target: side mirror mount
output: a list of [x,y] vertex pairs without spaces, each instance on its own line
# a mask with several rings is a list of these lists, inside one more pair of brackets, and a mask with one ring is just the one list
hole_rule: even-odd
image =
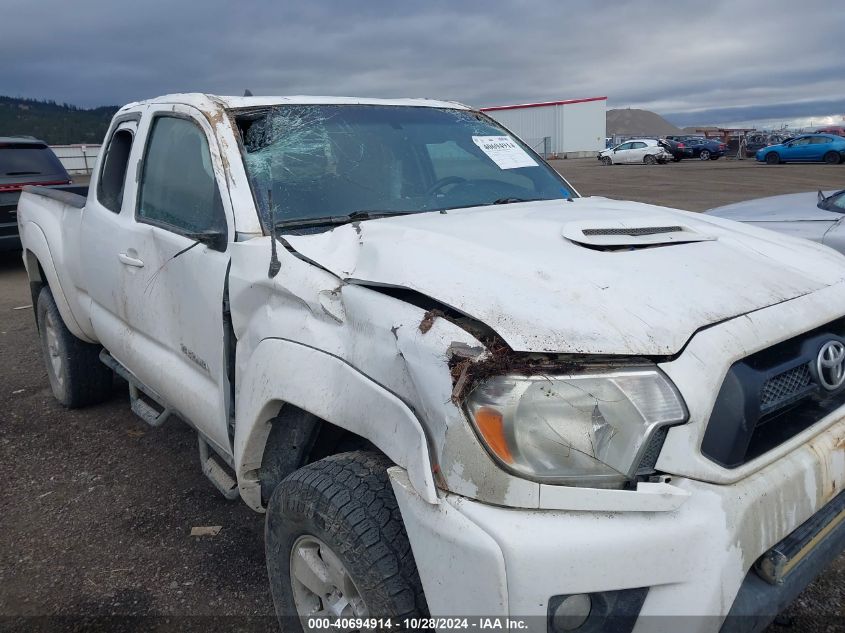
[[193,233],[184,233],[185,236],[205,245],[214,250],[222,252],[226,250],[227,242],[227,233],[226,229],[218,229],[208,229]]
[[827,199],[822,190],[819,190],[817,194],[817,200],[818,204],[824,203],[826,199]]

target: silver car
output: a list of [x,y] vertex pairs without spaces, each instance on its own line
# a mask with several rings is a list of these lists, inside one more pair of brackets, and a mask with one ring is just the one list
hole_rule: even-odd
[[845,216],[845,190],[829,192],[809,192],[776,196],[751,200],[710,209],[704,213],[724,218],[749,223],[764,228],[822,243],[845,254],[845,225],[842,221]]

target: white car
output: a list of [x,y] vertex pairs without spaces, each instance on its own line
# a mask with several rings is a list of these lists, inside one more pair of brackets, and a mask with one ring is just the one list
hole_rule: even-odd
[[663,164],[672,159],[672,155],[654,139],[632,139],[613,148],[607,149],[599,153],[598,159],[603,165],[626,164],[644,164],[648,165]]
[[319,97],[226,97],[182,93],[127,105],[114,116],[86,197],[43,187],[26,189],[19,202],[19,226],[47,375],[56,399],[72,408],[109,398],[114,371],[128,381],[132,410],[154,427],[176,416],[198,431],[201,469],[220,492],[266,515],[265,546],[270,587],[284,631],[507,628],[525,631],[757,631],[842,552],[845,535],[845,259],[826,247],[714,217],[637,203],[582,196],[529,148],[485,115],[453,102]]

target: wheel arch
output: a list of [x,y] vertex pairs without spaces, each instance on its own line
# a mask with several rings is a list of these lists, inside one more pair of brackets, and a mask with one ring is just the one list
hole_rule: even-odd
[[31,222],[27,222],[21,228],[21,241],[26,245],[23,251],[23,259],[33,297],[33,309],[37,301],[37,293],[43,285],[49,286],[60,314],[65,324],[72,334],[83,341],[91,343],[95,342],[85,332],[76,320],[67,297],[63,291],[46,237],[41,228]]
[[[397,465],[408,471],[409,478],[420,495],[430,503],[437,503],[428,442],[421,423],[409,406],[394,394],[339,358],[320,350],[285,339],[264,339],[254,350],[238,381],[234,454],[241,497],[253,509],[263,512],[262,471],[267,489],[268,466],[264,458],[279,459],[266,452],[275,425],[289,425],[290,433],[301,435],[301,442],[288,457],[280,459],[281,464],[305,461],[320,438],[319,431],[334,428],[370,443]],[[301,415],[289,417],[286,412],[304,413],[312,422],[305,421]]]

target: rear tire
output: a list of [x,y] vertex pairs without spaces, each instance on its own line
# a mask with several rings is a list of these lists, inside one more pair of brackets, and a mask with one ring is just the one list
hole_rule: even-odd
[[680,162],[682,160],[681,157],[676,157],[678,156],[672,158],[673,162]]
[[839,164],[841,161],[841,157],[839,153],[831,151],[824,155],[823,159],[825,163],[833,165]]
[[781,163],[780,156],[775,152],[770,152],[765,156],[765,160],[766,164],[771,165],[777,165]]
[[654,155],[649,154],[645,156],[643,160],[644,164],[649,165],[654,165],[658,162]]
[[344,617],[393,618],[394,622],[410,617],[423,617],[428,613],[425,598],[410,545],[386,470],[393,464],[379,453],[357,451],[331,456],[308,465],[294,472],[278,485],[268,503],[265,530],[266,557],[273,601],[284,631],[308,631],[307,618],[312,615],[332,617],[326,611],[330,609]]
[[704,149],[700,152],[699,159],[703,161],[710,160],[711,154],[709,150]]
[[99,360],[100,347],[85,342],[74,336],[67,328],[60,314],[49,286],[44,286],[39,293],[36,310],[39,335],[48,377],[54,396],[60,403],[69,408],[76,408],[102,402],[109,398],[113,384],[113,372]]

